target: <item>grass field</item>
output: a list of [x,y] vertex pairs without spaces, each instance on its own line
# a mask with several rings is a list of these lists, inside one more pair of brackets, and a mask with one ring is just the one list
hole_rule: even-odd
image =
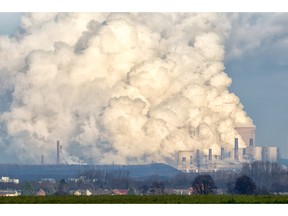
[[267,203],[276,204],[288,204],[288,196],[264,195],[198,195],[187,196],[173,195],[160,195],[138,196],[134,195],[124,196],[98,195],[100,196],[50,196],[42,197],[30,196],[8,197],[0,197],[0,204],[230,204],[228,203],[237,204],[269,204]]

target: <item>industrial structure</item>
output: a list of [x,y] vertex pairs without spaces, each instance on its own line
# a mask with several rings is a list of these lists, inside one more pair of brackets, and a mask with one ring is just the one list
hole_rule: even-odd
[[57,156],[56,163],[59,165],[61,162],[60,158],[60,154],[62,149],[62,145],[60,145],[60,141],[58,139],[57,141]]
[[41,164],[44,165],[44,155],[42,153],[41,158]]
[[[58,165],[63,164],[63,161],[61,161],[61,155],[62,149],[62,145],[61,145],[59,140],[57,140],[56,145],[56,164]],[[41,154],[41,165],[44,165],[45,163],[44,156],[45,155]]]
[[[178,155],[178,169],[183,171],[190,172],[201,172],[221,170],[232,170],[241,169],[242,163],[246,162],[259,161],[264,161],[277,162],[280,156],[279,148],[275,147],[261,147],[255,145],[255,125],[250,127],[237,127],[234,129],[238,132],[239,136],[234,138],[234,144],[232,140],[231,145],[224,145],[220,147],[220,151],[215,151],[211,148],[207,149],[195,149],[180,151]],[[244,143],[240,149],[239,142],[240,138]],[[228,149],[227,146],[232,146]]]

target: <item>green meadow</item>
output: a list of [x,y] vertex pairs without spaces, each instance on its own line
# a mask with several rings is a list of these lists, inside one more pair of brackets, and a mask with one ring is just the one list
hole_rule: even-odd
[[266,195],[193,195],[189,196],[171,195],[147,195],[143,196],[135,195],[120,196],[104,195],[100,195],[98,196],[45,196],[41,197],[31,196],[7,197],[0,197],[0,203],[3,204],[270,204],[288,204],[288,196]]

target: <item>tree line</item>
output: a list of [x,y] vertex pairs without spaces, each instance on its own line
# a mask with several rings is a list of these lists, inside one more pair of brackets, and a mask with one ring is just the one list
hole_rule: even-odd
[[286,169],[277,163],[273,162],[268,162],[256,161],[251,163],[244,163],[240,172],[228,171],[220,171],[208,173],[181,173],[169,178],[164,178],[156,174],[144,179],[134,179],[129,177],[129,171],[124,169],[114,170],[101,170],[93,169],[79,173],[77,181],[73,181],[66,179],[59,180],[55,183],[47,182],[26,181],[18,185],[12,184],[0,184],[0,189],[13,188],[22,191],[22,195],[34,195],[40,188],[46,191],[46,195],[64,195],[68,194],[69,190],[84,189],[128,189],[130,194],[165,194],[165,189],[189,189],[191,193],[198,194],[204,194],[215,193],[220,190],[224,193],[229,194],[267,194],[283,192],[288,192],[288,173]]

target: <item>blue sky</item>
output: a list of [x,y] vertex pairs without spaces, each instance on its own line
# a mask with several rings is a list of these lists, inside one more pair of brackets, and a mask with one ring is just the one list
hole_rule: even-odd
[[[232,83],[230,90],[238,96],[244,106],[244,109],[253,120],[256,127],[256,144],[259,146],[276,146],[281,148],[282,157],[288,158],[288,102],[287,98],[288,86],[288,29],[288,13],[241,13],[239,14],[228,14],[231,20],[232,27],[230,34],[225,44],[225,71],[232,79]],[[20,13],[0,13],[0,34],[12,34],[19,28]]]
[[21,13],[0,13],[0,34],[11,34],[16,31],[19,25],[19,24]]
[[282,157],[288,157],[288,117],[287,113],[288,107],[287,95],[288,89],[288,55],[287,48],[288,44],[287,13],[241,13],[238,17],[232,24],[232,31],[226,45],[226,50],[225,63],[226,71],[233,81],[230,90],[236,94],[240,98],[245,110],[253,120],[256,127],[256,144],[262,146],[277,146],[281,148]]

